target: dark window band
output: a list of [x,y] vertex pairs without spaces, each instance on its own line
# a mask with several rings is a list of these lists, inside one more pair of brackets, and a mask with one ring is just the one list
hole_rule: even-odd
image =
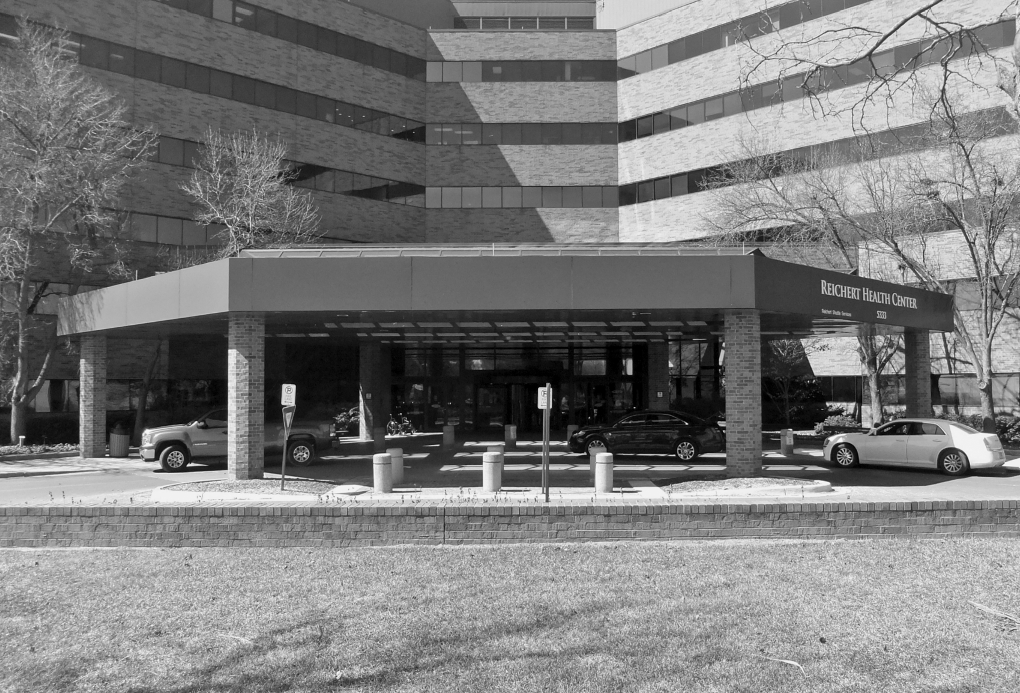
[[692,58],[762,35],[767,34],[843,10],[870,2],[870,0],[798,0],[693,34],[619,60],[618,65],[619,80],[654,70]]
[[[873,61],[861,60],[851,65],[825,70],[810,88],[813,92],[828,91],[868,82],[877,75],[887,75],[899,69],[915,69],[924,65],[937,63],[954,51],[953,58],[966,58],[976,50],[1006,47],[1014,44],[1015,20],[1011,19],[976,29],[972,32],[981,45],[965,41],[945,39],[940,41],[924,40],[903,45],[875,54]],[[804,74],[788,76],[782,83],[771,82],[690,103],[620,123],[619,130],[619,142],[626,142],[769,106],[781,102],[789,102],[805,97],[806,93],[802,86]]]
[[[868,160],[888,155],[892,148],[898,153],[915,150],[924,147],[924,137],[928,131],[927,122],[892,129],[873,135],[868,148],[861,151],[862,139],[857,137],[844,138],[817,145],[802,147],[772,154],[777,168],[769,174],[777,176],[796,172],[796,168],[803,163],[809,163],[827,154],[838,154],[862,156]],[[693,170],[619,186],[619,206],[626,206],[702,192],[708,179],[719,174],[733,163]],[[1016,133],[1018,125],[1003,107],[978,112],[974,115],[991,114],[1002,129],[1002,134]]]
[[570,31],[595,30],[595,17],[540,17],[486,16],[484,17],[454,17],[454,29],[493,31],[506,30],[539,30]]
[[614,61],[602,60],[578,60],[572,61],[554,60],[532,61],[464,61],[428,62],[426,82],[615,82],[617,78],[617,70]]
[[[301,162],[289,162],[291,170],[295,173],[294,185],[302,188],[410,206],[424,207],[425,187],[419,184],[390,180]],[[160,135],[157,146],[150,160],[157,163],[193,168],[201,143],[194,141]]]
[[588,145],[617,144],[618,125],[614,123],[457,123],[453,124],[427,124],[425,133],[427,145]]
[[172,7],[234,25],[255,32],[322,52],[417,80],[425,80],[425,60],[375,44],[244,2],[229,0],[156,0]]
[[[399,116],[266,82],[159,55],[76,33],[68,33],[78,60],[82,65],[201,93],[376,134],[419,143],[424,143],[424,123]],[[17,18],[0,13],[0,36],[15,36],[17,32]]]
[[493,187],[426,187],[426,208],[472,209],[479,208],[614,208],[619,206],[618,188],[614,186],[509,186]]

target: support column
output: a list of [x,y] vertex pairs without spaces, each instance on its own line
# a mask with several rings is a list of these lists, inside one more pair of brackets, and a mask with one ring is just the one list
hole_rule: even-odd
[[229,319],[228,352],[228,478],[232,480],[263,479],[264,461],[265,352],[265,330],[264,317],[258,313],[231,313]]
[[647,366],[648,408],[654,410],[669,410],[669,346],[667,341],[660,342],[649,342],[648,347]]
[[932,417],[930,337],[927,330],[907,329],[904,335],[905,362],[906,414],[909,417]]
[[761,399],[761,359],[760,314],[757,310],[742,309],[725,312],[725,368],[727,477],[734,478],[760,476],[762,471],[761,421],[762,414]]
[[81,337],[79,377],[80,384],[79,420],[80,454],[82,458],[106,457],[106,414],[107,392],[107,337],[102,334],[86,334]]
[[[374,342],[362,342],[359,346],[359,378],[360,440],[367,441],[373,439],[373,429],[386,426],[387,421],[384,417],[385,391],[388,387],[390,364],[384,357],[382,345]],[[386,355],[390,352],[387,348]]]

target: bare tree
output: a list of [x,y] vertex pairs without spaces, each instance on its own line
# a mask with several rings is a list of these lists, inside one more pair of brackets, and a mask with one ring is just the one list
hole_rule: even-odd
[[[852,14],[845,20],[830,19],[822,30],[789,30],[781,37],[746,42],[751,55],[743,75],[744,86],[749,86],[767,74],[780,90],[790,81],[810,97],[813,105],[826,115],[853,111],[855,126],[865,126],[866,111],[879,107],[878,112],[884,116],[899,97],[911,95],[919,89],[947,92],[953,83],[965,83],[983,89],[976,75],[989,63],[998,74],[998,87],[1011,97],[1013,114],[1020,119],[1019,65],[1020,61],[1020,34],[1015,35],[1012,54],[1007,58],[991,55],[987,50],[1001,46],[1002,27],[995,24],[1013,17],[1020,17],[1020,5],[1014,0],[1002,0],[998,17],[979,20],[974,13],[960,13],[961,6],[949,0],[908,0],[898,4],[887,20],[880,23],[853,21],[857,15]],[[854,84],[864,85],[850,100],[826,98],[830,91]],[[767,11],[763,16],[768,27],[749,32],[754,35],[773,31]],[[918,69],[931,66],[923,83]],[[961,59],[970,57],[978,61],[976,67]]]
[[219,257],[231,257],[246,249],[264,247],[286,247],[310,242],[321,238],[318,232],[319,216],[309,194],[291,186],[296,177],[286,162],[286,146],[280,141],[271,139],[257,132],[225,134],[211,129],[206,134],[192,178],[183,186],[183,190],[195,200],[200,209],[195,220],[203,224],[218,224],[224,227],[225,242],[219,253]]
[[[0,51],[0,281],[3,285],[2,300],[11,317],[12,371],[9,383],[12,440],[25,433],[27,407],[44,385],[56,345],[56,329],[50,317],[38,314],[40,303],[53,288],[52,282],[69,285],[72,294],[81,278],[92,273],[122,274],[127,271],[112,236],[120,217],[112,209],[130,172],[146,157],[155,137],[149,132],[129,128],[125,118],[125,107],[108,91],[78,68],[65,33],[21,20],[18,41]],[[56,282],[53,275],[63,274],[62,282]]]
[[[792,160],[782,155],[759,155],[725,168],[714,181],[716,187],[727,187],[722,193],[725,222],[738,232],[772,227],[777,238],[811,238],[849,252],[860,244],[860,266],[865,274],[915,284],[932,291],[953,294],[961,281],[971,286],[972,300],[954,302],[955,337],[975,373],[986,427],[995,426],[992,396],[993,345],[1008,308],[1016,304],[1020,262],[1020,240],[1016,232],[1020,207],[1020,144],[992,113],[957,115],[948,98],[941,98],[927,135],[906,150],[891,148],[875,153],[865,139],[855,148],[822,152],[811,158]],[[868,362],[869,379],[881,369]],[[862,362],[867,344],[862,338]]]

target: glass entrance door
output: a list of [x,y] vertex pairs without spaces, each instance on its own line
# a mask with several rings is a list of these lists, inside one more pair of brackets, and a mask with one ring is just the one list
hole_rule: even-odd
[[475,420],[475,431],[500,431],[508,421],[507,413],[508,395],[508,386],[503,384],[485,385],[477,387],[475,400],[476,404]]

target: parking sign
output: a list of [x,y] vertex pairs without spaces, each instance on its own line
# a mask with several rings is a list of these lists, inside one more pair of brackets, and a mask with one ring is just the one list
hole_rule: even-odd
[[284,406],[294,406],[296,403],[296,385],[292,384],[284,384],[282,387],[281,404]]
[[538,408],[542,410],[551,409],[552,393],[552,387],[540,387],[538,390]]

